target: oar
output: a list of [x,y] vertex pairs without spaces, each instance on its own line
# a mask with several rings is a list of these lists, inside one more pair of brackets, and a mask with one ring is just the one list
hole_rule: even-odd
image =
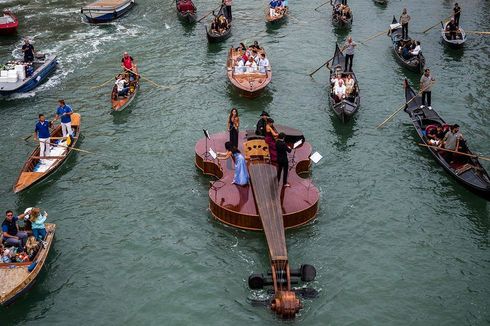
[[460,155],[469,156],[469,157],[478,158],[483,160],[490,161],[490,157],[486,157],[478,155],[465,153],[453,150],[442,148],[435,146],[425,144],[421,143],[416,143],[420,146],[426,147],[453,153]]
[[389,28],[388,30],[380,32],[370,37],[365,40],[360,42],[361,43],[363,43],[375,38],[388,32],[389,32]]
[[323,67],[328,64],[328,63],[334,59],[334,57],[331,58],[319,67],[316,70],[309,74],[310,77],[318,71]]
[[[417,94],[416,96],[412,97],[409,101],[404,104],[398,109],[388,117],[380,124],[375,128],[380,128],[390,120],[399,112],[403,109],[415,99],[417,98]],[[426,87],[419,91],[418,95],[419,95],[424,91],[435,83],[435,82],[436,81],[432,82]]]
[[321,7],[331,2],[326,2],[322,4],[314,9],[315,11]]
[[111,79],[110,79],[102,84],[100,85],[91,87],[91,89],[99,88],[106,85],[108,83],[114,80],[112,77]]
[[124,67],[125,70],[129,72],[133,73],[143,79],[149,82],[155,86],[161,88],[165,88],[170,89],[170,87],[166,86],[165,86],[158,84],[150,79],[145,77],[140,74],[137,73],[130,69],[128,69]]
[[196,21],[199,22],[201,21],[210,15],[211,13],[220,8],[221,8],[222,5],[220,5],[220,6],[214,9],[204,16],[202,17],[198,20]]
[[490,35],[490,32],[486,31],[464,31],[467,33],[477,34],[484,35]]
[[[73,150],[85,153],[91,154],[95,154],[96,153],[80,149],[78,149],[73,147],[65,146],[60,144],[56,144],[49,142],[45,142],[50,145],[62,147],[67,148],[71,148]],[[37,142],[39,140],[33,140]]]
[[[421,33],[425,34],[427,32],[440,24],[440,22],[439,20],[436,24],[428,28]],[[453,14],[448,17],[444,19],[443,20],[443,21],[447,21],[448,20],[456,14],[455,12],[454,14]]]

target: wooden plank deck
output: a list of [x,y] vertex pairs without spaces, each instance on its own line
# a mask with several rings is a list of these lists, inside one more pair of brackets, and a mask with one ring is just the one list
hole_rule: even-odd
[[287,260],[287,252],[283,219],[280,200],[279,187],[277,179],[277,167],[266,163],[257,163],[255,164],[250,164],[248,168],[252,188],[257,209],[261,220],[268,244],[270,257],[272,261],[281,260]]

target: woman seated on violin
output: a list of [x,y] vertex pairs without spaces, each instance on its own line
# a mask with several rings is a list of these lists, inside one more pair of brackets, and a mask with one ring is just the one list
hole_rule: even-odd
[[225,153],[217,152],[217,160],[225,160],[231,157],[235,164],[235,170],[234,177],[232,183],[240,186],[244,186],[248,184],[249,178],[248,172],[246,164],[246,160],[239,150],[229,142],[225,142],[225,149],[228,151]]

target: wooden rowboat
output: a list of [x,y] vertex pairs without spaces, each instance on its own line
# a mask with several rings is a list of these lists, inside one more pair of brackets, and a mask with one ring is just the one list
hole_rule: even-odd
[[5,35],[12,34],[17,32],[18,24],[18,20],[16,16],[9,10],[4,10],[3,12],[3,16],[0,17],[0,35]]
[[176,0],[176,5],[178,17],[184,21],[189,22],[187,23],[192,23],[196,22],[196,12],[197,10],[192,0]]
[[46,227],[47,235],[45,241],[45,246],[41,247],[31,262],[12,263],[0,263],[0,305],[6,306],[14,302],[18,298],[27,292],[34,284],[45,262],[54,239],[56,224],[46,223]]
[[[447,156],[448,152],[431,147],[427,147],[427,149],[441,166],[454,178],[460,183],[471,191],[490,201],[490,177],[487,172],[480,163],[477,157],[465,156],[458,155],[457,158],[461,158],[465,160],[455,159],[447,160]],[[414,127],[424,145],[430,146],[427,132],[431,129],[439,125],[448,128],[447,124],[434,109],[430,109],[426,106],[422,106],[422,101],[421,96],[414,91],[409,85],[405,78],[405,96],[407,104],[405,111],[411,119]],[[474,154],[468,149],[467,154]]]
[[462,48],[466,40],[466,35],[464,30],[460,27],[459,28],[459,32],[456,33],[456,39],[454,40],[450,39],[450,33],[446,31],[446,27],[449,22],[445,23],[441,22],[441,35],[444,43],[448,45],[449,47],[454,48]]
[[139,82],[140,76],[136,74],[135,76],[135,80],[129,83],[129,88],[128,97],[117,96],[117,87],[118,86],[114,85],[111,93],[111,100],[112,108],[113,112],[118,111],[122,111],[129,106],[136,96],[138,92],[139,88]]
[[[237,50],[232,47],[229,51],[227,62],[227,72],[228,78],[234,87],[243,95],[247,97],[257,97],[263,89],[270,83],[272,76],[272,71],[270,66],[263,72],[256,71],[254,72],[240,72],[236,70],[235,64],[237,61],[243,54],[242,50]],[[262,48],[258,53],[266,53]]]
[[337,74],[343,77],[349,75],[351,76],[354,81],[354,87],[351,95],[340,101],[341,102],[336,103],[333,92],[334,84],[330,83],[330,103],[331,107],[336,115],[340,118],[342,122],[346,122],[358,111],[360,104],[360,91],[357,80],[356,75],[352,72],[348,72],[344,71],[345,65],[345,58],[337,43],[336,48],[332,63],[329,67],[330,73],[330,81]]
[[[408,69],[415,72],[423,73],[425,65],[425,58],[421,50],[418,55],[407,59],[403,58],[402,54],[399,50],[400,44],[402,41],[402,27],[394,16],[392,22],[389,29],[389,35],[392,41],[392,47],[395,57],[399,64]],[[410,41],[412,40],[409,36],[405,41]]]
[[[40,149],[39,144],[36,148],[30,155],[22,168],[18,177],[13,187],[13,192],[16,193],[23,191],[44,180],[59,168],[66,160],[72,152],[78,141],[80,134],[81,119],[80,114],[74,112],[71,116],[73,133],[72,142],[68,147],[67,144],[67,139],[63,139],[61,125],[57,126],[51,133],[51,141],[52,147],[50,156],[46,157],[39,157]],[[57,143],[54,141],[60,141]]]
[[271,10],[267,9],[266,14],[266,22],[269,23],[278,23],[284,21],[286,17],[287,18],[289,11],[289,9],[286,5],[283,10],[279,13],[276,13],[276,16],[270,16],[270,11]]

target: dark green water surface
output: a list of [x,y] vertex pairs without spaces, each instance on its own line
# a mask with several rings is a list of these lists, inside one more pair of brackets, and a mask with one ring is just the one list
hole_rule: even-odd
[[[253,324],[356,325],[489,325],[490,317],[489,203],[461,187],[437,165],[425,149],[416,146],[417,137],[407,115],[402,112],[382,130],[374,127],[404,102],[402,83],[406,76],[413,85],[419,77],[399,67],[391,52],[389,38],[383,35],[357,48],[354,64],[362,92],[362,107],[353,122],[343,126],[328,107],[328,71],[322,70],[311,79],[307,74],[331,57],[336,41],[342,41],[349,34],[332,29],[329,5],[313,11],[320,1],[290,1],[291,17],[279,27],[266,29],[264,18],[265,1],[233,1],[233,36],[222,44],[208,46],[203,25],[185,26],[177,19],[173,1],[142,0],[125,18],[104,26],[93,26],[83,23],[78,13],[83,1],[1,1],[1,7],[11,7],[22,21],[18,36],[0,39],[0,59],[5,61],[18,54],[22,36],[31,36],[39,50],[58,54],[60,66],[50,80],[29,94],[0,99],[0,208],[21,211],[33,205],[49,211],[49,220],[57,224],[56,240],[41,276],[32,291],[8,309],[0,308],[0,325],[249,325]],[[202,135],[202,127],[216,133],[225,129],[227,113],[233,105],[241,112],[241,130],[253,128],[262,109],[270,112],[277,122],[303,130],[307,139],[325,158],[312,168],[314,181],[320,191],[320,210],[316,222],[286,234],[291,265],[314,264],[319,275],[311,285],[321,293],[317,299],[307,301],[295,322],[280,321],[267,308],[252,306],[248,299],[257,295],[248,289],[246,279],[251,272],[265,272],[269,265],[264,235],[236,230],[214,221],[207,210],[209,180],[193,166],[194,144]],[[490,58],[490,37],[470,34],[464,50],[449,50],[441,43],[439,27],[423,35],[421,31],[450,15],[453,1],[390,1],[385,9],[368,0],[351,0],[355,19],[351,33],[357,42],[386,29],[393,16],[407,5],[412,18],[412,37],[420,39],[427,62],[437,80],[432,96],[433,106],[449,123],[458,122],[473,151],[490,154]],[[82,115],[82,148],[97,154],[76,154],[49,181],[16,196],[10,189],[34,144],[18,140],[31,132],[39,112],[54,114],[57,98],[63,98]],[[256,39],[266,47],[273,69],[273,80],[264,94],[256,100],[241,99],[227,82],[225,64],[229,46]],[[172,89],[158,89],[145,81],[130,109],[120,114],[110,115],[110,84],[95,90],[90,88],[112,78],[119,70],[120,55],[126,50],[137,60],[141,74]],[[483,0],[463,1],[462,24],[466,30],[490,31],[490,2]],[[217,5],[217,0],[197,0],[199,18]]]

